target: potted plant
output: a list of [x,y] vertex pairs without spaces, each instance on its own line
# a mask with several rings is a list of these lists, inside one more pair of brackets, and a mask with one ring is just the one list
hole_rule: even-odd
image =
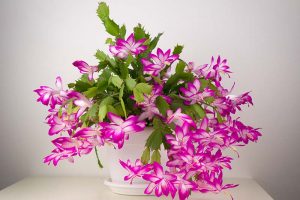
[[[111,147],[110,158],[111,182],[117,184],[123,184],[124,180],[136,186],[118,193],[136,194],[133,189],[141,187],[145,194],[154,194],[159,197],[162,195],[175,197],[176,192],[180,199],[187,199],[192,192],[212,192],[216,193],[238,186],[233,184],[223,184],[223,168],[231,169],[231,162],[233,158],[224,154],[224,150],[229,149],[236,152],[236,146],[243,146],[250,142],[256,142],[261,134],[258,130],[241,122],[239,118],[232,115],[241,110],[241,105],[252,105],[252,98],[248,92],[236,96],[231,94],[233,87],[229,89],[224,88],[222,84],[223,78],[231,73],[227,60],[220,57],[212,57],[210,63],[201,65],[185,61],[179,57],[184,47],[177,44],[173,50],[169,49],[163,50],[157,46],[161,33],[154,37],[150,36],[140,24],[135,27],[132,33],[127,33],[125,25],[119,26],[110,18],[108,6],[102,2],[98,8],[97,13],[107,32],[112,36],[106,40],[110,54],[98,50],[95,55],[99,63],[93,66],[81,60],[72,63],[82,74],[74,83],[68,83],[68,89],[64,89],[61,77],[56,77],[56,88],[42,86],[34,91],[38,94],[38,101],[50,107],[46,122],[50,126],[49,135],[57,138],[51,141],[56,148],[50,154],[44,158],[44,163],[57,165],[59,161],[64,160],[74,162],[74,157],[96,152],[99,166],[103,168],[98,156],[98,149],[107,144]],[[161,154],[166,161],[161,162]]]

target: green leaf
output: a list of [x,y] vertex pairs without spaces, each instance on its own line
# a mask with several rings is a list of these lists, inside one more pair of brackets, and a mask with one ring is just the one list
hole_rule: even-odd
[[68,86],[69,90],[70,89],[75,87],[75,83],[69,83]]
[[142,93],[146,94],[150,94],[152,91],[152,86],[146,83],[138,83],[135,88]]
[[182,53],[183,48],[184,46],[183,45],[179,45],[177,44],[174,49],[173,52],[173,54],[178,54]]
[[155,129],[157,130],[154,130],[148,138],[146,142],[146,146],[153,150],[158,150],[160,147],[162,143],[162,135],[160,130],[159,129]]
[[155,150],[152,154],[151,159],[151,164],[155,163],[153,162],[161,163],[161,156],[159,150]]
[[120,27],[120,34],[121,38],[124,38],[126,34],[126,29],[125,25],[122,25],[121,29]]
[[158,96],[155,101],[155,103],[160,112],[163,116],[165,116],[168,109],[170,109],[170,107],[168,103],[166,101],[162,96]]
[[89,83],[79,80],[77,82],[76,80],[75,86],[75,90],[79,92],[84,92],[88,90],[91,86]]
[[98,91],[98,87],[93,87],[89,88],[86,92],[82,93],[88,98],[92,98],[97,95]]
[[107,58],[108,57],[103,51],[97,50],[96,54],[95,55],[96,58],[101,61],[105,61]]
[[113,45],[114,43],[112,38],[107,38],[105,42],[105,44]]
[[107,97],[105,98],[101,101],[101,102],[99,106],[99,110],[98,115],[100,123],[102,120],[103,122],[103,120],[106,116],[108,110],[107,106],[112,104],[114,101],[115,100],[111,97]]
[[144,38],[148,38],[149,36],[149,34],[147,34],[144,28],[141,24],[138,24],[138,26],[134,27],[134,34],[135,40],[139,40]]
[[107,105],[107,112],[111,112],[115,114],[120,115],[118,111],[115,107],[111,105]]
[[223,121],[223,119],[221,115],[218,111],[216,111],[217,115],[217,119],[219,123],[222,123]]
[[144,164],[148,164],[150,160],[150,149],[151,148],[147,147],[146,148],[143,152],[141,159],[142,163]]
[[97,11],[97,14],[102,21],[105,21],[108,17],[109,19],[109,8],[105,2],[100,2],[102,3],[99,3]]
[[176,73],[180,73],[184,72],[184,71],[186,64],[182,61],[180,60],[176,66]]
[[142,92],[140,91],[135,87],[133,90],[134,98],[138,103],[140,103],[144,101],[144,96]]
[[123,80],[118,76],[113,76],[111,79],[111,80],[113,84],[114,85],[119,88],[121,88],[122,84],[123,84]]
[[164,89],[166,93],[167,91],[167,93],[173,88],[177,86],[178,82],[182,80],[182,81],[189,82],[193,81],[194,77],[192,73],[182,72],[178,73],[176,73],[171,76],[166,83]]
[[198,104],[195,104],[191,105],[191,106],[200,118],[204,118],[205,116],[205,110]]
[[151,52],[156,46],[160,38],[163,34],[164,33],[160,33],[155,37],[154,37],[152,41],[150,43],[148,47],[147,52]]
[[126,85],[128,89],[128,90],[132,91],[136,85],[137,84],[135,80],[136,79],[133,79],[129,76],[128,76],[125,81]]
[[122,63],[122,65],[121,63],[119,67],[120,71],[120,76],[122,79],[126,79],[129,73],[128,66],[127,66]]
[[119,95],[119,100],[121,104],[122,108],[122,109],[124,113],[125,118],[127,118],[127,116],[125,104],[123,100],[124,88],[124,83],[121,87]]
[[104,69],[106,70],[103,70],[102,74],[99,75],[97,82],[98,82],[97,84],[98,92],[100,93],[106,90],[108,86],[108,82],[111,76],[111,71],[108,69]]
[[112,20],[108,18],[109,19],[107,19],[104,21],[103,21],[107,32],[112,35],[114,36],[118,36],[120,31],[120,29],[118,25]]
[[92,107],[89,108],[88,113],[88,117],[94,119],[98,118],[97,117],[97,113],[99,108],[99,105],[97,104],[93,104]]

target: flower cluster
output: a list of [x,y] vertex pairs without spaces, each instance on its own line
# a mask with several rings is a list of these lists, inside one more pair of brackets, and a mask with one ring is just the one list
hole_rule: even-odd
[[[55,147],[51,154],[44,158],[44,163],[56,165],[62,160],[74,161],[74,157],[88,154],[94,150],[98,156],[97,148],[109,144],[121,149],[126,141],[130,139],[130,134],[141,134],[146,126],[153,127],[153,131],[145,143],[145,149],[141,156],[133,164],[130,160],[120,161],[120,165],[129,173],[123,180],[132,182],[137,178],[150,182],[144,194],[154,193],[158,197],[164,195],[174,197],[178,194],[180,200],[187,199],[192,192],[211,192],[216,193],[238,186],[234,184],[223,184],[223,169],[230,169],[233,158],[225,154],[226,149],[237,151],[237,147],[243,146],[251,142],[256,142],[261,135],[258,129],[245,124],[236,116],[237,112],[242,110],[243,105],[254,105],[249,92],[238,95],[232,95],[233,88],[227,89],[222,84],[224,76],[230,77],[231,72],[227,60],[220,57],[212,57],[209,64],[197,65],[193,62],[186,62],[180,57],[184,46],[178,45],[172,50],[156,48],[161,33],[152,38],[141,25],[136,26],[126,39],[126,27],[117,25],[109,16],[108,8],[105,3],[100,3],[97,12],[108,33],[115,37],[107,39],[109,55],[98,49],[96,56],[100,63],[91,66],[81,59],[72,63],[80,71],[81,77],[73,83],[68,83],[68,89],[63,89],[61,77],[56,78],[56,88],[42,86],[34,91],[39,95],[37,101],[49,107],[49,113],[45,122],[49,125],[49,135],[56,138],[51,141]],[[161,163],[160,156],[160,151],[166,151],[168,159],[167,163]],[[102,167],[101,163],[98,157],[98,165]]]

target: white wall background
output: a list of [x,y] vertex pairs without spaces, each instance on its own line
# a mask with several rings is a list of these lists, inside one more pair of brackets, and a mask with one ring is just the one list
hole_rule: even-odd
[[[227,58],[234,72],[232,80],[236,81],[236,93],[251,90],[254,97],[254,106],[241,115],[243,120],[256,127],[262,127],[264,135],[258,144],[252,144],[240,150],[241,158],[234,161],[234,171],[227,173],[227,176],[242,177],[253,177],[276,199],[296,199],[296,191],[300,189],[299,120],[300,74],[299,64],[300,42],[300,1],[294,0],[281,1],[277,0],[225,1],[190,1],[168,0],[162,1],[130,0],[122,1],[112,0],[107,2],[111,8],[111,16],[119,23],[127,23],[128,29],[140,22],[154,34],[164,31],[165,35],[161,38],[160,46],[164,48],[173,47],[176,43],[185,44],[183,57],[200,64],[209,62],[211,55],[221,55]],[[46,115],[46,107],[35,103],[36,96],[32,91],[42,84],[53,85],[56,76],[61,75],[65,83],[72,81],[80,75],[70,64],[77,59],[83,59],[92,64],[97,63],[93,55],[98,47],[107,51],[104,41],[107,36],[95,13],[98,1],[60,0],[45,1],[37,0],[0,0],[0,7],[0,66],[1,108],[0,145],[0,189],[24,177],[34,175],[97,175],[106,173],[99,171],[93,154],[76,160],[76,164],[63,163],[56,168],[42,164],[42,159],[52,148],[47,132],[48,128],[42,121]]]

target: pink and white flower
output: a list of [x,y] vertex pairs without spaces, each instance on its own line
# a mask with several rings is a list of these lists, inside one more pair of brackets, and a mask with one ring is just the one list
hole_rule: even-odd
[[147,181],[149,181],[151,182],[145,190],[144,193],[147,194],[151,194],[154,190],[156,196],[159,197],[162,195],[168,196],[169,194],[169,192],[174,199],[175,196],[177,191],[174,184],[177,178],[176,176],[170,173],[166,172],[164,172],[162,166],[156,162],[154,162],[153,165],[153,173],[149,174],[145,174],[142,178]]
[[67,131],[71,136],[72,131],[75,129],[79,122],[77,120],[75,116],[75,114],[70,114],[70,115],[65,112],[60,116],[57,115],[59,114],[54,115],[50,118],[49,119],[47,123],[50,125],[49,134],[50,135],[58,134],[59,133],[63,131]]
[[111,122],[112,123],[102,122],[100,124],[102,128],[101,130],[105,137],[109,138],[114,142],[118,144],[118,148],[122,148],[124,141],[129,139],[129,134],[132,133],[136,133],[144,130],[145,126],[145,122],[141,121],[139,121],[138,117],[132,115],[128,117],[128,118],[124,120],[119,116],[110,112],[107,115]]
[[45,105],[50,105],[51,108],[56,108],[54,107],[58,104],[61,105],[67,98],[67,91],[63,90],[61,77],[58,76],[56,79],[56,84],[55,82],[56,88],[56,89],[51,88],[47,86],[40,86],[40,88],[33,91],[36,92],[39,96],[40,97],[36,100],[39,102],[40,102]]
[[92,146],[90,147],[100,146],[104,146],[106,139],[102,133],[100,129],[102,128],[99,126],[98,126],[94,128],[89,127],[80,129],[80,130],[76,132],[73,136],[75,138],[79,138],[77,139],[82,140],[87,142]]
[[57,148],[53,150],[50,155],[46,156],[44,159],[44,163],[47,163],[49,166],[51,163],[52,162],[54,166],[58,166],[57,165],[60,160],[68,160],[68,161],[73,163],[74,161],[73,155],[74,156],[78,155],[72,150],[66,150],[58,148]]
[[173,113],[172,109],[167,111],[167,116],[166,123],[168,124],[173,123],[178,126],[182,126],[185,123],[189,124],[191,126],[195,127],[196,125],[192,118],[190,116],[183,113],[181,108],[179,108]]
[[228,69],[230,68],[227,64],[227,60],[225,59],[221,59],[221,58],[219,55],[216,61],[215,61],[214,57],[211,58],[211,62],[210,64],[206,64],[201,68],[201,72],[204,77],[208,79],[214,79],[218,81],[222,80],[221,79],[221,74],[225,74],[229,76],[230,73],[233,73]]
[[169,55],[171,54],[171,50],[169,49],[164,53],[159,47],[157,50],[157,55],[153,54],[150,54],[149,57],[151,60],[151,61],[144,59],[141,60],[144,67],[143,70],[145,74],[153,75],[154,76],[158,76],[161,71],[168,65],[170,65],[179,58],[179,55],[175,54],[173,55]]
[[115,56],[122,59],[126,58],[129,54],[137,55],[143,52],[147,49],[147,46],[142,44],[147,40],[145,38],[137,41],[135,41],[133,32],[126,40],[119,38],[116,41],[116,45],[111,45],[109,48],[110,52]]
[[197,184],[195,182],[187,180],[183,178],[184,174],[182,173],[178,173],[180,174],[176,174],[177,178],[178,179],[174,182],[176,187],[177,187],[179,199],[182,200],[186,200],[190,195],[192,190],[195,190],[197,188]]
[[197,79],[195,79],[193,83],[189,83],[187,84],[187,88],[181,87],[180,90],[183,95],[184,96],[180,96],[185,100],[185,104],[190,105],[197,103],[200,103],[204,101],[204,98],[209,97],[214,95],[214,91],[208,88],[204,88],[204,90],[202,91],[200,91],[201,84],[199,80]]
[[73,98],[74,99],[73,101],[74,105],[78,106],[79,108],[79,109],[76,114],[76,118],[79,118],[86,110],[86,109],[91,107],[93,102],[88,99],[82,94],[81,93],[72,91],[68,95],[69,98]]
[[87,74],[90,81],[93,80],[93,74],[98,71],[98,66],[91,66],[89,65],[84,61],[79,60],[74,62],[73,61],[73,65],[79,69],[81,74]]
[[136,160],[134,164],[131,164],[130,160],[128,159],[126,163],[120,160],[121,161],[119,161],[123,168],[127,170],[129,173],[128,175],[124,177],[124,181],[126,181],[130,180],[131,185],[133,181],[133,179],[137,178],[141,178],[144,175],[151,170],[152,170],[152,165],[146,164],[147,165],[142,164],[141,160],[139,159]]

